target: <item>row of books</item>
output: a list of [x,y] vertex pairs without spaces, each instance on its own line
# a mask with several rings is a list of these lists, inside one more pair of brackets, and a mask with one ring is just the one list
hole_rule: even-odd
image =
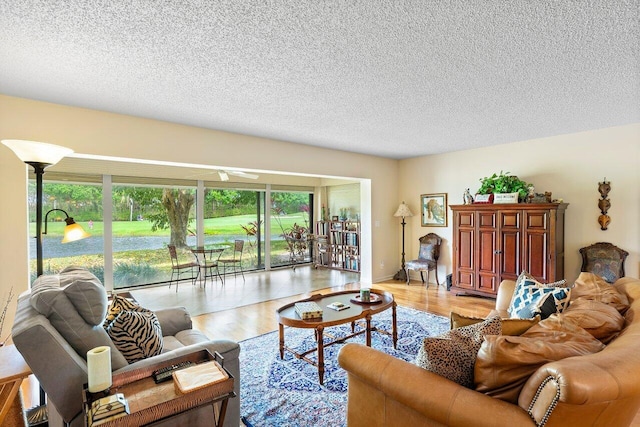
[[345,262],[345,268],[351,270],[359,271],[359,259],[357,258],[350,258],[352,259],[347,259]]
[[354,232],[346,232],[348,233],[337,232],[333,231],[331,235],[332,239],[331,240],[333,244],[359,246],[359,235]]

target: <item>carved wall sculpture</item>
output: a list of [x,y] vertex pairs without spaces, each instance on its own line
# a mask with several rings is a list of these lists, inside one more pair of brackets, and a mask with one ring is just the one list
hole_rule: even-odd
[[610,183],[606,181],[606,176],[603,181],[599,183],[598,190],[600,192],[601,198],[598,202],[598,206],[601,211],[601,215],[598,217],[598,221],[601,227],[601,230],[607,230],[609,224],[611,220],[607,213],[611,205],[610,201],[607,196],[611,188]]

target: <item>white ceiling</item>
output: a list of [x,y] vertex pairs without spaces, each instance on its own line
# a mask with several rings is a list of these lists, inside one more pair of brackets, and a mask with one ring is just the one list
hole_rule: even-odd
[[92,0],[1,0],[0,5],[0,92],[5,94],[331,148],[401,159],[640,122],[640,0],[374,0],[288,0],[260,1],[226,0],[138,0],[116,1]]

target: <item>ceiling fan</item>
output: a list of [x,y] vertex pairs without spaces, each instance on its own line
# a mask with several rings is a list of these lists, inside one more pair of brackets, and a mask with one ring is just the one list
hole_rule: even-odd
[[219,170],[217,172],[219,176],[222,181],[228,181],[229,179],[229,175],[236,176],[244,178],[253,179],[258,179],[258,175],[240,171]]
[[221,181],[229,181],[229,176],[235,176],[243,178],[252,179],[258,179],[259,177],[258,175],[240,171],[220,169],[220,170],[208,172],[187,176],[189,178],[207,175],[217,173]]

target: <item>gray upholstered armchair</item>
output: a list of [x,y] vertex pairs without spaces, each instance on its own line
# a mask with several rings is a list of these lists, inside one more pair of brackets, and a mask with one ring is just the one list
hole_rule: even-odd
[[[130,364],[115,346],[103,326],[107,311],[107,295],[104,287],[96,277],[85,269],[75,267],[66,269],[58,275],[40,276],[30,290],[20,295],[12,332],[14,343],[47,394],[47,407],[49,415],[49,426],[83,426],[82,389],[87,380],[86,352],[94,347],[106,345],[111,348],[113,374],[134,370],[152,364],[169,360],[181,355],[204,349],[221,354],[224,358],[224,365],[235,378],[235,393],[239,396],[240,375],[238,358],[240,350],[238,343],[226,340],[211,341],[201,332],[193,329],[190,316],[183,307],[155,311],[162,330],[164,348],[160,354]],[[211,425],[212,411],[202,407],[183,414],[185,425]],[[224,427],[237,427],[240,421],[239,408],[239,397],[229,399]],[[165,422],[166,425],[177,425],[180,421],[174,418]]]
[[427,272],[426,286],[428,287],[429,283],[429,277],[430,271],[435,270],[436,280],[436,284],[439,285],[437,266],[440,253],[440,247],[442,240],[436,233],[429,233],[419,239],[420,244],[419,255],[418,259],[408,261],[405,265],[407,285],[410,283],[410,270],[415,270],[420,272],[420,276],[423,284],[425,283],[423,272]]

